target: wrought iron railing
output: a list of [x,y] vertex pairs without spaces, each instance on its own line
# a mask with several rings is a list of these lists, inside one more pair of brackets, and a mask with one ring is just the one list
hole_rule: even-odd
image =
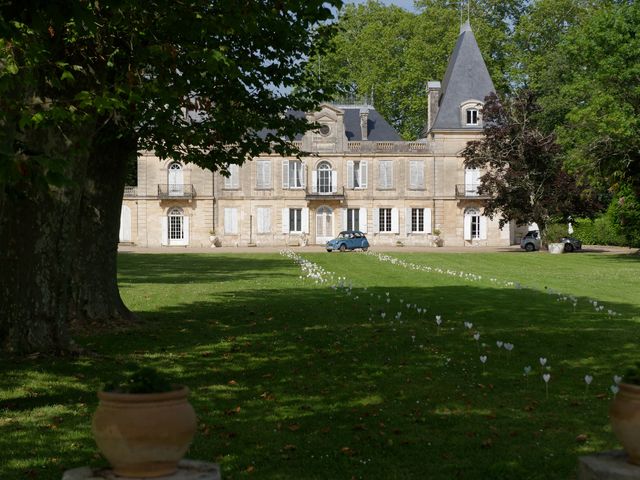
[[306,199],[340,199],[344,198],[345,194],[345,190],[344,185],[343,187],[339,187],[333,192],[325,192],[315,191],[317,192],[312,191],[312,187],[307,187],[306,192]]
[[194,187],[192,184],[158,184],[158,197],[163,199],[172,198],[192,198],[196,195]]
[[456,198],[487,198],[490,196],[486,194],[481,194],[477,191],[481,184],[457,184],[455,187]]

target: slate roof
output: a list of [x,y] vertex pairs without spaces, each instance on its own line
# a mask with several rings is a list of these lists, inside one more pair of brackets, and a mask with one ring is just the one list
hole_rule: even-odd
[[476,100],[483,101],[487,95],[495,90],[494,86],[468,21],[461,27],[461,31],[449,62],[443,81],[438,113],[431,130],[452,129],[481,129],[481,127],[471,127],[461,125],[460,104],[468,100]]
[[[369,106],[368,119],[368,141],[402,141],[401,137],[393,127],[371,106]],[[340,106],[335,106],[344,112],[345,135],[347,136],[348,141],[362,141],[360,122],[360,112],[361,106]],[[297,118],[305,118],[304,112],[298,111],[288,111],[287,114]],[[262,138],[266,137],[267,133],[272,133],[272,130],[263,129],[258,133]],[[294,140],[302,140],[303,134],[297,134]]]

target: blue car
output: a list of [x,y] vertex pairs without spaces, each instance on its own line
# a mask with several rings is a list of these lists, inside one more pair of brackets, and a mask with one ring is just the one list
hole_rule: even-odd
[[333,239],[327,242],[326,247],[326,251],[331,252],[334,250],[339,250],[342,252],[349,250],[360,249],[363,251],[368,251],[369,244],[364,233],[363,232],[355,230],[342,231],[335,239]]

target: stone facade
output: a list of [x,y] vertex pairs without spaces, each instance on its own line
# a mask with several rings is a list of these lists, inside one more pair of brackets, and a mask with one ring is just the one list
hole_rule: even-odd
[[[447,246],[507,246],[516,242],[516,228],[508,225],[500,230],[497,222],[482,216],[484,199],[476,193],[480,172],[465,170],[461,153],[468,141],[482,138],[478,99],[489,93],[486,78],[479,93],[464,82],[476,82],[478,78],[452,78],[463,61],[485,67],[479,75],[489,77],[469,26],[462,30],[443,83],[428,82],[429,114],[426,137],[414,142],[404,142],[371,105],[322,105],[317,113],[307,114],[307,119],[323,125],[318,131],[309,131],[294,143],[308,155],[298,159],[266,154],[231,169],[231,176],[227,178],[195,166],[160,160],[150,153],[142,154],[138,161],[138,185],[125,190],[120,240],[140,246],[208,246],[214,243],[226,246],[273,246],[321,244],[349,227],[366,233],[371,245],[435,245],[436,231]],[[450,105],[454,96],[458,106],[453,128],[450,119],[438,114],[439,105]]]

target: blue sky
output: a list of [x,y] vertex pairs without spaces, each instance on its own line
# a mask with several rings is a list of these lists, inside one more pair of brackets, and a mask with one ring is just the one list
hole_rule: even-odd
[[[396,5],[410,11],[415,11],[413,7],[413,0],[381,0],[381,3],[388,5]],[[345,0],[345,3],[358,4],[366,3],[366,0]]]

